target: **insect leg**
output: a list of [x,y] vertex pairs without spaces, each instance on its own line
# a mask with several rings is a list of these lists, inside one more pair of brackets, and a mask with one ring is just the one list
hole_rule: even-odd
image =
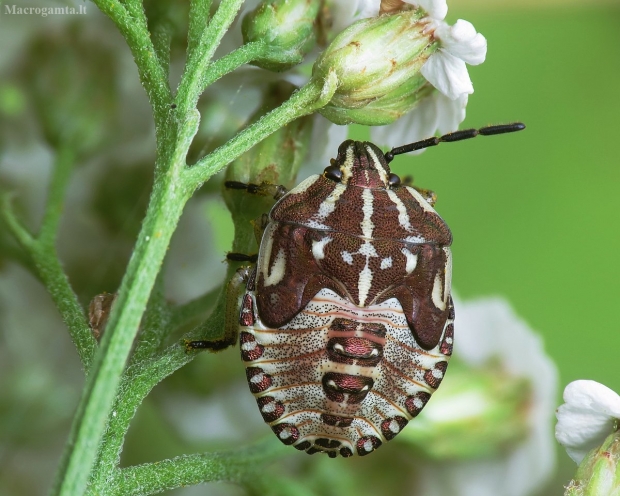
[[220,338],[213,340],[204,340],[186,341],[185,344],[187,351],[202,349],[207,349],[213,351],[218,351],[223,350],[235,344],[237,341],[239,321],[239,309],[241,305],[242,290],[246,285],[253,269],[250,267],[240,267],[227,285],[226,294],[225,325],[224,331],[224,335]]
[[227,189],[231,189],[244,190],[251,194],[254,194],[264,196],[271,196],[276,201],[282,198],[288,191],[284,186],[272,184],[264,182],[260,184],[246,183],[235,181],[226,181],[224,184]]

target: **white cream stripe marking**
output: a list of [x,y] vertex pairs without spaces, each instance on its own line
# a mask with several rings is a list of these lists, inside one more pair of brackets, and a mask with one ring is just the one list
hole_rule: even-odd
[[[375,167],[378,172],[381,179],[387,186],[388,178],[387,172],[384,168],[379,160],[379,159],[373,150],[370,146],[366,146],[366,150],[373,161]],[[391,192],[389,189],[387,193]]]
[[406,258],[406,265],[405,270],[407,274],[408,274],[412,273],[415,269],[417,265],[417,258],[418,258],[416,254],[412,254],[408,249],[404,248],[402,248],[401,252]]
[[400,431],[400,427],[396,420],[392,420],[389,425],[388,427],[391,432],[395,434],[398,434]]
[[387,190],[387,193],[390,199],[396,206],[399,213],[398,218],[399,223],[406,231],[411,232],[412,230],[409,217],[405,206],[402,202],[398,197],[395,192],[391,190]]
[[342,251],[341,254],[343,261],[352,266],[353,262],[352,254],[347,251]]
[[332,237],[323,237],[320,241],[313,240],[312,245],[312,251],[314,258],[318,261],[324,259],[325,256],[324,249],[327,244],[332,241]]
[[273,413],[276,409],[276,402],[274,401],[268,403],[263,406],[262,411],[264,413]]
[[449,247],[444,247],[443,250],[446,257],[445,275],[444,284],[444,300],[447,304],[447,301],[451,291],[452,267],[452,256],[451,251]]
[[346,151],[346,158],[344,163],[341,167],[342,176],[341,183],[342,184],[346,185],[352,176],[352,171],[354,160],[354,148],[351,144]]
[[[373,275],[369,267],[369,258],[377,255],[376,251],[370,242],[365,240],[358,252],[366,257],[366,262],[365,266],[360,272],[358,282],[359,305],[364,306],[372,285]],[[364,216],[360,226],[362,231],[363,236],[369,240],[372,239],[373,231],[375,227],[371,219],[373,212],[373,195],[370,189],[364,189],[362,193],[363,205],[362,209]]]
[[336,184],[334,189],[328,196],[319,206],[319,211],[307,223],[308,226],[312,228],[323,229],[329,229],[329,227],[323,224],[324,222],[330,214],[334,212],[336,205],[336,203],[346,189],[345,185],[341,183]]
[[304,193],[306,191],[322,176],[318,175],[311,175],[290,191],[286,196],[291,195]]
[[413,188],[407,186],[406,189],[411,195],[418,203],[423,209],[424,211],[434,213],[436,214],[435,210],[429,204],[420,193]]
[[285,253],[283,248],[281,248],[278,253],[268,274],[267,273],[267,267],[263,268],[264,284],[265,287],[275,285],[282,281],[285,275],[286,269],[286,258]]
[[446,306],[446,302],[444,298],[442,274],[438,272],[435,277],[434,283],[432,291],[432,300],[434,305],[440,310],[445,310]]
[[368,266],[368,260],[365,267],[360,273],[358,282],[359,298],[360,306],[363,306],[367,298],[372,282],[373,277],[372,272]]
[[251,383],[257,384],[263,381],[264,379],[264,374],[261,372],[252,377],[250,380]]
[[258,346],[256,341],[249,341],[247,342],[246,342],[241,345],[241,349],[244,351],[251,351],[255,349]]
[[382,259],[380,267],[383,270],[387,269],[392,267],[392,258],[391,256],[383,259]]
[[377,257],[378,255],[375,248],[374,247],[370,242],[364,242],[360,247],[357,253],[363,255],[367,257]]
[[366,239],[372,239],[374,227],[375,227],[371,219],[373,212],[373,195],[370,189],[365,188],[362,193],[363,205],[362,209],[364,216],[360,226],[361,226],[362,234]]

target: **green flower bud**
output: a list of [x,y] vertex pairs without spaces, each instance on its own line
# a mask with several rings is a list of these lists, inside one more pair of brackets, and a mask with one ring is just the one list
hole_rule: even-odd
[[380,125],[389,124],[413,108],[430,89],[420,73],[421,68],[427,60],[438,48],[438,44],[425,29],[427,25],[424,11],[418,10],[360,20],[339,34],[313,65],[313,77],[325,78],[332,69],[338,76],[339,86],[330,103],[318,112],[337,124],[359,123],[366,125]]
[[620,442],[620,431],[617,430],[608,436],[600,447],[592,450],[588,454],[580,464],[574,479],[570,482],[566,489],[565,496],[606,496],[620,494]]
[[265,42],[266,48],[263,56],[252,63],[262,68],[277,72],[286,70],[302,62],[303,58],[316,45],[315,23],[321,2],[320,0],[267,0],[243,18],[242,29],[244,42]]
[[472,369],[453,357],[450,363],[450,370],[439,388],[419,416],[411,422],[396,439],[412,444],[428,458],[439,460],[485,458],[497,456],[524,439],[528,432],[528,406],[531,400],[531,387],[526,379],[510,377],[499,368]]

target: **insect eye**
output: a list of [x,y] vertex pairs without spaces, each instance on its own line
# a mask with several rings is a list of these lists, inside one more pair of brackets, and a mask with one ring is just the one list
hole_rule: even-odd
[[393,173],[390,173],[388,179],[388,183],[390,187],[397,187],[401,185],[401,180],[399,176]]
[[340,182],[342,178],[342,173],[339,166],[334,164],[333,164],[324,169],[324,176],[329,179],[335,182]]

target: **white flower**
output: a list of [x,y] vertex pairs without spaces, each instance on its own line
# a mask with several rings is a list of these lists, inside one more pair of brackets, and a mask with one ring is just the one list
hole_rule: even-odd
[[485,60],[487,48],[486,39],[476,31],[472,24],[464,20],[458,20],[452,27],[442,21],[430,23],[434,30],[434,35],[441,43],[441,47],[428,60],[421,69],[423,76],[436,88],[453,101],[465,94],[471,94],[474,90],[465,63],[472,65],[481,64]]
[[[551,417],[557,384],[557,372],[554,364],[544,351],[542,340],[514,312],[507,302],[498,298],[486,298],[470,302],[455,302],[456,315],[455,326],[455,357],[473,367],[484,368],[490,361],[497,361],[506,373],[516,378],[528,378],[532,388],[532,395],[528,413],[529,436],[518,446],[498,458],[461,461],[450,460],[443,463],[427,463],[417,472],[418,494],[429,496],[525,496],[540,488],[543,482],[551,475],[555,462]],[[433,398],[421,415],[433,415]],[[449,380],[449,372],[444,381]],[[441,387],[436,394],[441,394]]]
[[567,385],[564,391],[563,398],[566,403],[559,407],[556,414],[558,421],[555,431],[556,440],[564,446],[569,456],[578,464],[582,461],[586,454],[592,449],[602,445],[606,437],[613,432],[615,423],[620,419],[620,396],[602,384],[589,380],[578,380]]
[[436,20],[443,20],[447,14],[448,8],[446,0],[403,0],[404,2],[412,5],[421,7],[428,13],[430,17]]
[[378,15],[381,1],[379,0],[328,0],[326,4],[329,10],[332,23],[330,30],[335,36],[337,34],[353,23],[364,18],[374,17]]
[[[432,94],[421,100],[418,106],[395,122],[385,126],[375,126],[370,129],[371,138],[375,143],[387,146],[391,148],[434,136],[438,132],[444,134],[457,130],[460,123],[465,119],[465,109],[469,95],[465,94],[453,101],[439,92],[433,92]],[[420,150],[411,154],[418,154],[425,150]]]

